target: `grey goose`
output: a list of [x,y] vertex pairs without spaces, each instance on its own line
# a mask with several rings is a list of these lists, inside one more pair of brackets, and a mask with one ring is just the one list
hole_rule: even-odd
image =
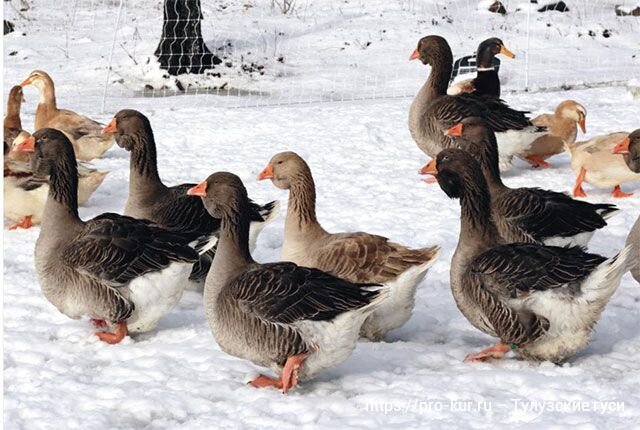
[[79,218],[77,198],[78,176],[75,156],[72,145],[61,131],[46,128],[37,131],[33,136],[19,146],[20,150],[34,153],[34,169],[36,176],[49,176],[49,190],[40,231],[35,248],[35,261],[36,271],[43,294],[60,312],[73,319],[89,316],[96,326],[115,326],[115,331],[95,333],[102,340],[109,343],[118,343],[130,332],[144,332],[152,330],[161,318],[178,303],[185,287],[185,279],[199,256],[183,235],[170,232],[147,221],[111,213],[105,213],[86,221]]
[[429,77],[412,102],[409,114],[409,130],[415,142],[422,151],[433,158],[443,149],[454,146],[453,140],[441,132],[469,116],[483,117],[497,134],[501,170],[510,170],[512,157],[526,150],[536,138],[544,133],[546,129],[534,126],[526,116],[527,112],[512,109],[499,98],[484,95],[466,94],[451,96],[446,94],[448,84],[452,69],[453,56],[449,45],[445,39],[439,36],[432,35],[421,38],[410,59],[419,59],[423,64],[432,66]]
[[486,180],[491,198],[492,218],[500,235],[506,243],[521,242],[561,246],[565,245],[586,247],[594,232],[606,226],[606,220],[620,211],[613,204],[596,204],[574,199],[567,194],[538,188],[510,188],[503,183],[498,166],[498,152],[495,135],[483,119],[475,117],[468,117],[448,130],[446,134],[454,138],[456,146],[472,155],[479,164]]
[[[108,133],[114,133],[117,145],[130,152],[129,194],[123,214],[136,218],[149,220],[165,228],[182,233],[190,240],[199,240],[201,249],[211,249],[206,253],[201,253],[201,258],[189,277],[196,282],[203,282],[210,265],[220,226],[220,220],[213,217],[206,211],[201,200],[187,196],[186,191],[197,184],[187,183],[169,187],[164,184],[160,178],[158,171],[155,139],[150,122],[146,116],[135,110],[125,109],[118,112],[104,130]],[[260,206],[250,201],[250,210],[249,214],[251,221],[250,245],[253,250],[258,235],[265,226],[277,216],[279,206],[277,200]]]
[[336,366],[348,358],[355,346],[362,323],[390,294],[387,287],[372,283],[354,284],[316,269],[299,266],[291,262],[259,263],[253,260],[249,251],[250,205],[245,187],[237,176],[226,172],[217,172],[187,192],[193,196],[200,196],[211,215],[221,220],[220,237],[216,253],[205,283],[204,306],[213,335],[221,349],[231,355],[248,360],[259,366],[270,368],[280,376],[276,378],[262,375],[250,383],[257,387],[276,387],[286,392],[295,387],[298,381],[312,378],[321,371]]
[[461,207],[461,221],[459,241],[451,262],[450,282],[454,298],[458,307],[472,325],[487,334],[500,339],[498,343],[480,352],[467,357],[465,361],[480,361],[501,357],[511,349],[520,358],[558,363],[565,361],[588,344],[592,331],[604,308],[618,287],[622,276],[630,265],[630,247],[626,247],[617,255],[608,259],[599,255],[584,252],[578,247],[559,247],[520,243],[502,244],[497,240],[498,235],[491,217],[491,203],[487,183],[476,160],[467,152],[455,148],[444,150],[438,154],[435,168],[431,170],[442,189],[449,197],[459,199]]

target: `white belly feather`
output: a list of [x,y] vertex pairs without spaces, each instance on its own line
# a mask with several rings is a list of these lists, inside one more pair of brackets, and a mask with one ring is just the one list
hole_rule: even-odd
[[629,248],[625,248],[619,255],[607,260],[598,266],[581,284],[581,292],[576,294],[569,293],[565,287],[531,294],[525,300],[511,301],[514,308],[523,307],[530,310],[536,314],[545,317],[549,322],[549,330],[540,340],[524,347],[524,354],[535,357],[541,360],[550,360],[555,361],[562,360],[572,355],[587,345],[592,330],[606,304],[618,287],[622,276],[627,270],[629,254]]
[[[360,327],[367,316],[382,303],[387,300],[390,293],[388,287],[370,287],[374,289],[382,289],[381,294],[371,303],[363,308],[341,314],[329,322],[321,321],[304,321],[293,324],[303,332],[305,340],[316,346],[316,351],[307,358],[301,370],[300,379],[310,379],[323,370],[335,367],[347,359],[354,349],[358,339]],[[274,368],[278,373],[281,369]]]
[[129,332],[146,332],[154,329],[161,318],[177,305],[188,283],[187,279],[192,269],[193,263],[173,263],[163,270],[145,275],[134,280],[129,285],[129,297],[135,305],[135,310],[127,322]]
[[428,262],[419,266],[414,266],[402,273],[399,277],[392,281],[385,284],[390,290],[389,296],[366,320],[362,326],[361,331],[361,335],[372,340],[382,340],[387,332],[400,327],[406,323],[411,316],[415,303],[415,294],[418,286],[425,277],[429,268],[434,264],[438,257],[440,251]]

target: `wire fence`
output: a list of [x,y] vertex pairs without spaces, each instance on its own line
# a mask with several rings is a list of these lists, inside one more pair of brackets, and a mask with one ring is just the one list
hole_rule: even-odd
[[[173,6],[190,7],[168,22],[169,26],[199,25],[206,46],[221,62],[202,74],[169,75],[155,54],[167,29],[163,26],[164,2],[160,0],[147,1],[95,0],[12,0],[4,3],[5,18],[15,23],[15,33],[38,34],[38,46],[23,48],[36,50],[58,69],[53,71],[71,82],[89,79],[93,85],[76,85],[75,91],[102,95],[103,108],[125,97],[162,97],[192,95],[190,103],[204,102],[209,106],[236,107],[409,97],[413,96],[426,77],[427,69],[407,59],[419,38],[428,34],[439,34],[447,37],[456,57],[473,54],[479,42],[488,37],[501,37],[509,49],[516,53],[516,60],[502,59],[500,74],[504,92],[619,84],[640,75],[640,17],[620,15],[633,12],[637,2],[586,0],[567,0],[568,11],[537,11],[550,2],[501,1],[505,14],[488,11],[494,1],[454,0],[393,1],[273,0],[202,0],[201,10],[192,7],[193,0],[165,0]],[[23,51],[13,56],[5,51],[5,79],[9,70],[22,70]],[[5,40],[7,51],[18,38]],[[184,56],[185,52],[173,50],[170,55]]]

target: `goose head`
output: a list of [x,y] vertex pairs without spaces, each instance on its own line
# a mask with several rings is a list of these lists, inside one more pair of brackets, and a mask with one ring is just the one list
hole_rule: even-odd
[[625,157],[625,161],[631,170],[637,173],[640,173],[640,129],[637,129],[626,138],[617,144],[612,151],[615,154],[620,154]]
[[565,100],[558,105],[556,109],[556,113],[559,117],[569,119],[575,121],[580,127],[583,133],[586,133],[586,118],[587,112],[586,108],[579,103],[573,100]]
[[247,210],[248,206],[248,197],[247,192],[240,178],[234,174],[227,172],[216,172],[200,183],[187,191],[187,195],[201,197],[204,205],[207,210],[213,217],[218,218],[232,217],[235,219],[247,214],[242,212]]
[[130,109],[124,109],[119,111],[102,131],[103,134],[113,133],[117,145],[126,150],[131,151],[135,149],[141,149],[147,141],[147,137],[152,135],[152,130],[148,118],[138,111]]
[[18,106],[19,106],[26,101],[25,100],[22,86],[18,85],[11,87],[11,89],[9,95],[9,103],[12,103]]
[[268,164],[258,176],[258,180],[271,179],[272,183],[278,188],[287,190],[299,180],[310,174],[309,168],[307,164],[299,155],[294,152],[287,151],[279,153],[272,157]]
[[32,167],[34,176],[41,177],[50,176],[55,169],[60,160],[75,160],[75,156],[72,144],[66,136],[61,131],[50,128],[44,128],[37,131],[32,135],[17,145],[16,150],[22,152],[33,153],[32,159]]
[[486,185],[478,164],[470,154],[458,148],[451,148],[441,151],[436,158],[423,168],[423,173],[435,176],[440,187],[448,197],[456,199],[462,198],[470,187]]
[[483,170],[487,179],[499,182],[500,178],[498,150],[496,138],[493,131],[483,118],[475,117],[468,117],[443,132],[445,135],[453,137],[458,148],[462,149],[474,158]]
[[24,88],[24,87],[29,85],[33,85],[37,88],[40,93],[44,92],[46,87],[53,87],[53,81],[51,77],[46,72],[39,70],[33,70],[29,75],[19,86]]
[[416,48],[411,55],[409,59],[412,60],[419,59],[423,64],[432,66],[442,64],[451,64],[453,60],[451,49],[447,41],[443,37],[435,35],[429,35],[420,39]]

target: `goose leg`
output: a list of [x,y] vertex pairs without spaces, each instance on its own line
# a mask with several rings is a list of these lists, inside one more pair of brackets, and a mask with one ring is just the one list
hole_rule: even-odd
[[15,224],[10,227],[9,226],[9,230],[15,230],[19,228],[27,229],[32,227],[32,216],[30,215],[24,217],[22,222],[20,223]]
[[545,161],[542,157],[534,155],[526,156],[526,160],[535,168],[546,168],[551,167],[551,164]]
[[582,188],[582,182],[584,181],[586,174],[586,168],[582,167],[578,176],[573,190],[573,196],[576,197],[588,197]]
[[126,323],[127,322],[121,322],[117,324],[115,333],[105,332],[97,332],[96,335],[99,339],[107,343],[112,344],[116,344],[120,342],[128,333],[128,329]]
[[612,193],[612,197],[621,198],[629,197],[633,195],[633,193],[626,193],[621,190],[620,185],[616,185],[613,190]]
[[468,355],[463,362],[485,361],[491,358],[502,358],[510,349],[508,345],[501,343],[497,343],[477,353]]
[[107,324],[105,320],[97,319],[90,319],[91,322],[94,327],[101,328],[107,327]]
[[308,354],[301,354],[288,357],[283,369],[282,376],[282,385],[283,393],[287,393],[289,389],[293,388],[297,385],[299,374],[299,370],[302,366]]

